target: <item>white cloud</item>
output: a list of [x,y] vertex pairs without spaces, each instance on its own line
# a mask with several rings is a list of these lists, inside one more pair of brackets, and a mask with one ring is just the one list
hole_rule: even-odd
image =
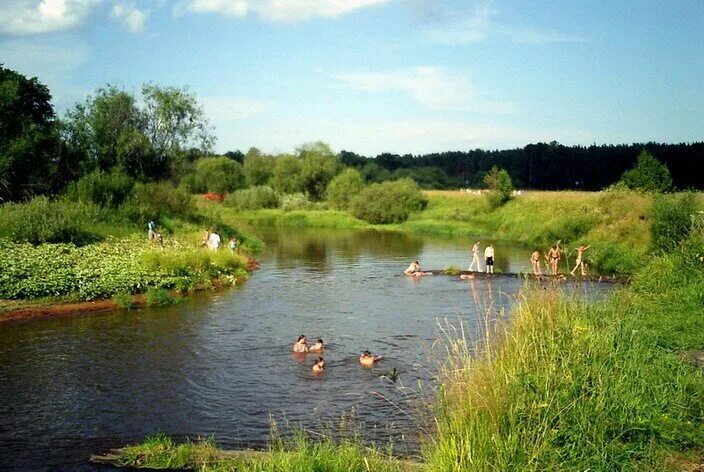
[[348,73],[338,74],[333,77],[343,85],[355,90],[367,92],[376,92],[399,91],[406,94],[413,100],[429,109],[442,110],[458,110],[497,113],[514,113],[514,108],[511,104],[488,101],[477,93],[464,77],[450,74],[438,68],[432,67],[418,67],[410,69],[400,70],[383,73]]
[[145,22],[149,16],[149,12],[139,9],[132,4],[118,2],[113,5],[110,11],[110,18],[116,21],[129,31],[135,33],[143,30]]
[[2,0],[2,6],[0,10],[0,33],[15,35],[24,35],[44,33],[69,29],[77,26],[83,23],[95,6],[99,4],[101,0]]
[[536,44],[575,42],[585,41],[582,37],[531,27],[521,27],[511,26],[498,21],[499,11],[490,0],[480,0],[475,5],[473,11],[469,16],[455,13],[446,13],[445,18],[440,25],[425,30],[424,34],[429,40],[442,44],[465,44],[481,42],[492,36],[503,36],[517,43]]
[[291,22],[304,21],[317,17],[336,18],[356,10],[386,3],[392,0],[183,0],[178,6],[177,11],[187,10],[198,13],[216,13],[228,16],[243,17],[251,13],[255,14],[262,19],[273,22]]
[[206,114],[215,125],[225,122],[245,120],[261,114],[271,109],[275,104],[274,102],[239,96],[220,96],[218,97],[206,97],[199,100],[204,106]]

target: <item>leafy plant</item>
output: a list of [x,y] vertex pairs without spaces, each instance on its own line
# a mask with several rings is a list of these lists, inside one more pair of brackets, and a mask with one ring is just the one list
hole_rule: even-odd
[[328,184],[327,191],[327,200],[334,209],[344,210],[348,208],[353,197],[357,195],[365,186],[364,178],[357,170],[348,168],[339,174]]
[[268,186],[257,186],[235,191],[227,197],[226,204],[240,211],[247,210],[255,210],[269,208],[276,208],[279,203],[279,198],[274,189]]
[[149,287],[146,292],[146,302],[147,306],[164,306],[176,303],[182,299],[180,297],[176,297],[170,294],[169,291],[163,288]]
[[352,200],[350,208],[353,215],[368,222],[375,224],[400,223],[406,220],[411,213],[423,210],[427,204],[427,200],[423,195],[414,181],[410,179],[402,179],[400,180],[373,184],[365,188],[356,196]]
[[113,295],[112,300],[118,307],[127,310],[131,310],[134,306],[134,300],[132,295],[128,293],[124,292],[118,292]]
[[505,204],[511,199],[514,188],[511,178],[507,171],[494,166],[484,178],[485,183],[489,189],[487,196],[490,208],[495,209]]
[[625,172],[620,181],[630,189],[634,189],[651,192],[665,192],[671,189],[673,181],[670,172],[666,165],[661,163],[651,154],[647,151],[643,150],[638,157],[637,163],[635,167]]

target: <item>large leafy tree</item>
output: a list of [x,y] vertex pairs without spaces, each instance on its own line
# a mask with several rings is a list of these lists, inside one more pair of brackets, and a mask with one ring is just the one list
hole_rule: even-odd
[[5,68],[0,63],[0,197],[3,201],[20,199],[48,191],[50,187],[50,172],[57,157],[58,145],[57,123],[51,100],[51,95],[47,87],[34,78],[28,78],[12,70]]
[[649,192],[666,192],[672,188],[672,177],[666,165],[661,163],[651,154],[644,149],[639,156],[635,167],[625,172],[622,177],[622,182],[628,187],[632,189],[641,190]]
[[301,190],[307,194],[314,200],[323,200],[328,185],[335,176],[340,172],[342,168],[339,157],[333,152],[327,144],[320,142],[305,144],[297,149],[297,153],[301,161],[300,166],[300,180]]

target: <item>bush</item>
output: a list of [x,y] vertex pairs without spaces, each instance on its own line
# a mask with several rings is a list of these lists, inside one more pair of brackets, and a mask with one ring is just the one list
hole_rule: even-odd
[[172,295],[171,295],[169,291],[163,288],[149,287],[146,292],[146,302],[147,306],[163,306],[168,305],[179,302],[181,299]]
[[275,163],[274,159],[261,153],[257,148],[251,148],[244,157],[243,168],[247,185],[252,186],[258,186],[267,185],[272,176]]
[[171,217],[192,218],[196,211],[192,196],[183,189],[179,188],[168,182],[137,184],[134,189],[132,196],[123,207],[123,213],[130,219],[136,222],[140,221],[145,222],[151,219],[157,219],[165,217]]
[[28,242],[32,244],[51,243],[73,243],[77,245],[83,245],[97,240],[100,237],[83,227],[88,223],[101,219],[101,210],[95,204],[69,201],[53,201],[45,197],[38,197],[26,203],[10,203],[0,206],[0,237],[4,237],[17,242]]
[[346,210],[349,206],[352,198],[358,194],[364,188],[365,184],[364,179],[358,170],[348,168],[333,179],[327,187],[327,197],[328,201],[333,208],[341,210]]
[[311,207],[311,202],[305,194],[301,193],[296,193],[292,194],[286,194],[281,197],[280,208],[285,211],[289,211],[302,210],[307,209]]
[[668,197],[662,196],[657,196],[653,203],[650,214],[651,224],[650,228],[651,232],[651,244],[653,249],[668,252],[674,250],[689,234],[692,227],[693,217],[698,209],[694,195],[690,193],[680,195]]
[[408,219],[410,213],[423,210],[427,204],[427,200],[420,191],[417,184],[412,179],[402,179],[400,180],[373,184],[363,190],[352,200],[350,208],[354,216],[374,224],[400,223]]
[[118,307],[125,310],[131,310],[134,306],[134,302],[133,297],[131,294],[124,292],[118,292],[113,295],[112,300]]
[[245,177],[243,169],[240,163],[226,157],[208,157],[197,160],[195,164],[195,171],[193,175],[184,177],[183,183],[193,192],[197,193],[212,192],[220,194],[234,191],[245,186]]
[[666,165],[661,163],[651,154],[644,150],[638,157],[637,163],[634,168],[625,172],[620,181],[629,188],[634,189],[651,192],[665,192],[671,189],[672,185],[672,177]]
[[226,204],[235,208],[240,211],[245,210],[254,210],[272,208],[277,208],[279,201],[278,196],[274,189],[268,186],[259,186],[235,191],[227,197]]
[[511,178],[507,171],[494,166],[484,178],[484,181],[490,191],[487,195],[487,200],[491,209],[495,209],[505,204],[511,199],[514,188]]
[[116,170],[110,173],[99,171],[93,172],[82,177],[76,182],[69,187],[68,196],[78,199],[84,202],[91,202],[103,207],[116,208],[130,197],[134,184],[134,180],[122,171]]

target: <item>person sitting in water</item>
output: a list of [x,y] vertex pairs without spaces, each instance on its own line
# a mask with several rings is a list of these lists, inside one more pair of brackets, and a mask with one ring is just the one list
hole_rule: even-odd
[[319,352],[324,350],[325,348],[324,344],[322,339],[318,339],[315,344],[311,345],[309,349],[310,352]]
[[322,357],[318,357],[318,358],[312,367],[313,372],[323,372],[325,368],[325,362],[323,358]]
[[359,361],[363,366],[369,367],[373,366],[376,362],[382,359],[382,356],[374,356],[367,350],[365,350],[361,356],[360,354]]
[[301,335],[293,346],[293,352],[296,353],[305,353],[309,352],[309,347],[308,349],[306,337],[305,335]]
[[432,273],[430,272],[423,272],[421,269],[418,261],[413,261],[409,266],[404,272],[405,275],[416,276],[422,276],[429,275]]

